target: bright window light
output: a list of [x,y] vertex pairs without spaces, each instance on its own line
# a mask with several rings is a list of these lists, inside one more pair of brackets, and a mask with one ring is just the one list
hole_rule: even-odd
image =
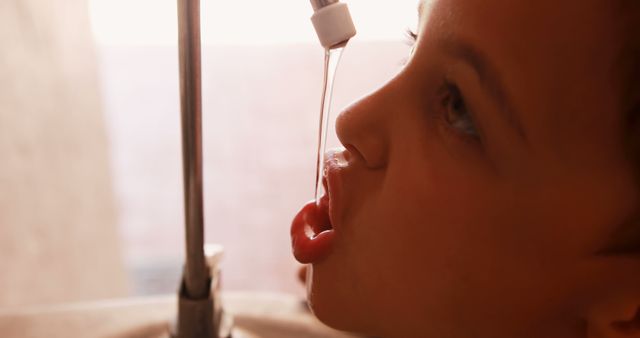
[[[309,20],[312,13],[311,5],[308,0],[281,0],[275,1],[253,0],[232,1],[212,0],[201,0],[203,44],[261,44],[311,42],[318,41]],[[102,45],[139,44],[161,45],[176,44],[177,36],[176,0],[90,0],[92,28],[97,42]],[[358,32],[357,40],[401,40],[405,28],[415,26],[417,16],[416,9],[418,0],[400,0],[386,1],[364,0],[344,0],[350,7]]]

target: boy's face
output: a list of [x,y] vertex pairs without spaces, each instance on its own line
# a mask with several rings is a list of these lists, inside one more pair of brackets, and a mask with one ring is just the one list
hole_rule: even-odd
[[347,149],[348,166],[332,169],[329,175],[330,211],[334,234],[329,255],[313,264],[308,296],[316,316],[333,327],[385,337],[584,337],[583,326],[591,305],[609,296],[611,281],[627,278],[608,256],[598,254],[609,242],[611,231],[634,211],[638,202],[631,167],[624,148],[623,70],[620,63],[622,43],[617,0],[542,0],[520,1],[496,0],[438,0],[422,4],[417,44],[406,68],[386,85],[343,111],[337,123],[338,136]]

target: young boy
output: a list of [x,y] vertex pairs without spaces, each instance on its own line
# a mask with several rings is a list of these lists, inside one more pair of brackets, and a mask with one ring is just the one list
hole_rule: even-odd
[[589,338],[640,337],[640,131],[636,122],[640,111],[640,0],[437,0],[420,2],[420,21],[414,51],[405,69],[383,87],[349,107],[337,118],[337,133],[346,150],[329,156],[326,182],[329,193],[318,206],[310,202],[295,218],[292,228],[293,251],[298,261],[311,264],[307,293],[312,310],[325,323],[336,328],[378,337],[477,338]]

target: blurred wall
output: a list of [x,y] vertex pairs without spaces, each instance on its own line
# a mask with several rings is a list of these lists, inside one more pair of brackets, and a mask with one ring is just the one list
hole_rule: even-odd
[[[274,291],[304,294],[304,288],[296,278],[297,265],[291,252],[289,229],[293,217],[300,207],[313,196],[319,111],[323,74],[323,50],[316,42],[296,44],[220,44],[203,46],[203,135],[205,219],[207,241],[224,244],[226,251],[222,264],[224,290]],[[183,261],[183,226],[179,96],[177,46],[146,45],[101,45],[99,50],[106,117],[111,145],[115,190],[126,255],[125,261],[131,277],[134,292],[139,295],[175,292]],[[332,119],[345,105],[379,87],[402,69],[402,60],[408,56],[409,46],[401,41],[361,42],[354,38],[345,51],[336,79]],[[339,145],[334,137],[329,137],[329,146]]]
[[95,57],[92,44],[85,0],[1,0],[0,8],[0,308],[121,296],[127,291],[120,256],[114,208],[110,183],[107,142],[100,105]]

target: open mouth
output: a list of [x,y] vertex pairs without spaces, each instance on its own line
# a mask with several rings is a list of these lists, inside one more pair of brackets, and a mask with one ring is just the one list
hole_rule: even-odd
[[325,193],[319,201],[312,201],[306,204],[295,217],[292,223],[291,230],[292,245],[294,255],[299,262],[305,264],[318,262],[327,256],[330,252],[335,236],[334,226],[331,217],[332,198],[331,197],[337,188],[335,184],[338,170],[346,165],[344,158],[344,151],[329,151],[326,156],[323,180],[323,185]]
[[294,255],[299,262],[305,264],[318,262],[329,254],[334,237],[333,227],[329,215],[329,197],[326,193],[319,202],[313,201],[306,204],[295,217],[292,223],[291,230],[292,246]]
[[325,189],[325,193],[319,201],[315,202],[316,206],[316,210],[317,216],[308,218],[308,222],[313,229],[313,233],[309,234],[311,237],[315,237],[323,232],[333,230],[333,225],[329,214],[330,202],[330,195],[328,192],[328,186],[326,176],[323,179],[323,185]]

